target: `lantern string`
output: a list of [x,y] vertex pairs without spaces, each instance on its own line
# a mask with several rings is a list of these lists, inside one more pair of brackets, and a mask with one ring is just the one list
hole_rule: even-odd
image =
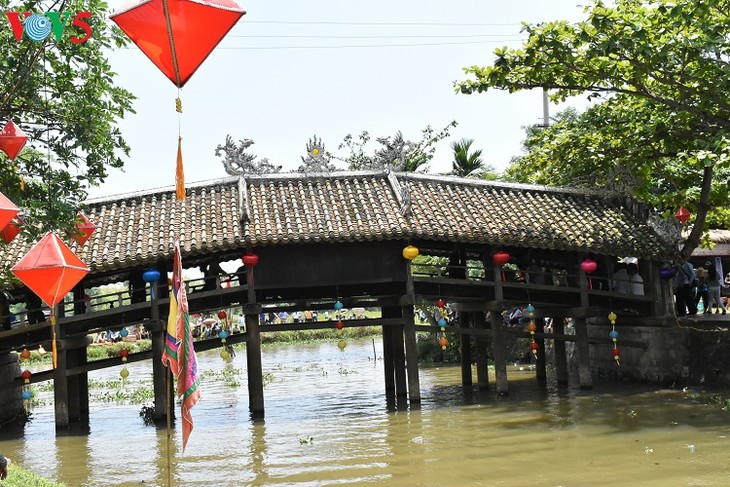
[[56,369],[57,367],[57,346],[56,325],[55,306],[51,306],[51,313],[50,318],[52,333],[52,360],[53,368]]

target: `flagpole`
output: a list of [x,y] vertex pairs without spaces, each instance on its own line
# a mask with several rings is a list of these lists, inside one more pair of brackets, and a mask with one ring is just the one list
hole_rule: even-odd
[[166,451],[167,473],[168,481],[167,483],[168,487],[172,487],[171,446],[171,409],[172,411],[171,402],[171,369],[166,366],[166,387],[167,391],[166,396],[167,399],[166,404]]

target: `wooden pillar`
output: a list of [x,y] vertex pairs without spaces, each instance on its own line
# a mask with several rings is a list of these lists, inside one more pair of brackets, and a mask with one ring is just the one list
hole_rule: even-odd
[[[502,327],[502,319],[499,313],[495,311],[489,311],[492,334],[492,340],[497,392],[502,395],[508,395],[508,386],[506,368],[506,355],[504,337]],[[503,300],[503,293],[501,277],[501,270],[499,266],[492,264],[493,273],[495,300],[499,301]]]
[[[487,353],[487,340],[485,335],[476,335],[475,342],[476,357],[475,357],[477,373],[477,382],[479,390],[489,390],[488,360]],[[486,326],[485,313],[482,311],[472,313],[472,321],[474,329],[482,330],[486,330]]]
[[155,282],[150,284],[152,291],[150,305],[150,320],[144,323],[145,328],[149,333],[151,341],[154,403],[154,421],[159,424],[166,420],[168,414],[174,418],[174,389],[171,371],[163,365],[162,359],[166,338],[166,329],[165,322],[160,319],[159,304],[159,288]]
[[408,393],[406,385],[406,366],[405,361],[406,359],[404,345],[404,325],[397,325],[392,327],[392,343],[394,360],[395,376],[395,385],[396,397],[405,400],[407,397]]
[[[579,367],[579,379],[581,389],[592,389],[592,380],[590,366],[590,358],[587,325],[586,318],[574,318],[575,329],[576,333],[576,345],[578,353]],[[580,271],[580,290],[581,306],[586,312],[589,305],[588,292],[587,294],[588,287],[587,278],[585,272]]]
[[264,409],[263,374],[261,352],[261,343],[259,325],[259,315],[261,311],[261,305],[256,303],[256,294],[254,284],[254,268],[251,266],[247,268],[247,296],[248,302],[244,307],[246,330],[248,337],[246,353],[248,378],[249,406],[251,417],[255,419],[262,419],[264,416]]
[[[68,413],[70,422],[76,422],[88,417],[89,409],[88,386],[88,372],[66,377],[68,392]],[[82,366],[87,362],[86,347],[66,351],[67,367],[72,368]]]
[[414,313],[414,306],[416,303],[411,265],[411,260],[406,260],[406,305],[402,306],[401,311],[404,325],[403,330],[403,335],[405,343],[405,352],[408,386],[408,393],[410,405],[420,404],[421,398],[418,365],[418,354]]
[[[541,383],[546,383],[547,379],[546,366],[545,339],[541,337],[536,337],[535,341],[538,345],[538,351],[536,359],[536,379]],[[545,326],[545,322],[544,318],[536,318],[535,321],[538,331],[544,332]]]
[[[471,345],[470,335],[466,334],[459,334],[460,344],[461,371],[462,379],[462,385],[465,387],[471,387],[473,383],[472,378],[472,368]],[[471,323],[470,314],[465,312],[459,314],[459,326],[462,328],[470,328]]]
[[[569,381],[565,343],[565,341],[556,337],[553,342],[556,372],[556,379],[558,384],[563,385],[567,385]],[[552,327],[554,335],[559,336],[565,334],[563,318],[554,318]]]
[[[54,391],[54,406],[56,429],[64,429],[69,427],[70,418],[69,415],[69,385],[66,373],[68,366],[68,351],[65,346],[61,351],[57,348],[57,362],[53,373]],[[57,342],[65,337],[64,331],[57,323],[51,326],[56,327],[56,336]]]
[[[395,327],[391,326],[382,326],[383,346],[384,379],[385,385],[386,401],[389,403],[394,403],[396,394],[395,372],[394,349],[393,344]],[[397,317],[396,313],[400,311],[396,308],[384,307],[380,310],[383,318],[392,318]]]

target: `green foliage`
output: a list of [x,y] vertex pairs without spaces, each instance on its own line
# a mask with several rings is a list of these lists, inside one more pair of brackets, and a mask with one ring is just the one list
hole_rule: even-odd
[[491,179],[496,179],[495,169],[493,166],[485,164],[482,158],[482,149],[471,150],[474,139],[460,139],[460,140],[452,142],[451,147],[453,151],[454,157],[451,174],[460,177],[484,177],[488,174],[494,175]]
[[659,0],[649,3],[638,0],[618,0],[610,6],[596,0],[585,10],[587,19],[575,24],[559,21],[523,26],[529,38],[520,49],[497,49],[494,64],[486,67],[472,66],[464,71],[473,78],[459,83],[457,89],[463,93],[479,93],[491,88],[513,91],[535,88],[550,89],[552,101],[563,101],[569,96],[587,92],[598,103],[579,116],[561,121],[540,133],[534,131],[528,135],[528,147],[531,152],[515,161],[508,174],[515,179],[548,184],[578,184],[586,186],[604,186],[638,196],[668,214],[680,204],[696,214],[693,230],[682,253],[688,254],[698,243],[710,209],[712,225],[728,225],[727,207],[729,166],[727,154],[730,136],[730,40],[726,34],[730,29],[730,0],[708,2]]
[[[61,11],[68,12],[91,11],[92,17],[87,21],[92,27],[92,36],[86,43],[78,44],[70,42],[70,36],[80,34],[76,28],[68,25],[61,42],[52,36],[44,42],[35,42],[24,37],[21,42],[16,41],[12,30],[6,21],[0,31],[0,43],[3,47],[0,65],[0,121],[14,120],[29,137],[26,147],[13,162],[0,153],[0,185],[4,194],[24,211],[26,226],[24,231],[31,239],[49,230],[73,229],[75,214],[86,196],[85,188],[103,182],[107,175],[107,169],[123,167],[122,157],[130,151],[116,125],[126,114],[133,112],[131,103],[134,97],[130,92],[114,85],[114,74],[105,54],[105,50],[126,45],[126,38],[107,21],[108,6],[103,0],[74,0],[60,4],[48,1],[24,1],[20,3],[0,0],[0,11],[29,12]],[[7,272],[0,282],[9,282]],[[26,187],[21,191],[21,177]]]
[[18,465],[11,463],[9,466],[8,476],[6,480],[2,482],[3,487],[63,487],[66,485],[39,476],[25,469]]

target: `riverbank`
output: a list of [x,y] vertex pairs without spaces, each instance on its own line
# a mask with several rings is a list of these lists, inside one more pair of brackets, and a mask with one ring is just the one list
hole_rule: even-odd
[[0,483],[4,487],[65,487],[66,484],[56,482],[35,474],[24,468],[15,464],[11,463],[8,469],[8,478]]

